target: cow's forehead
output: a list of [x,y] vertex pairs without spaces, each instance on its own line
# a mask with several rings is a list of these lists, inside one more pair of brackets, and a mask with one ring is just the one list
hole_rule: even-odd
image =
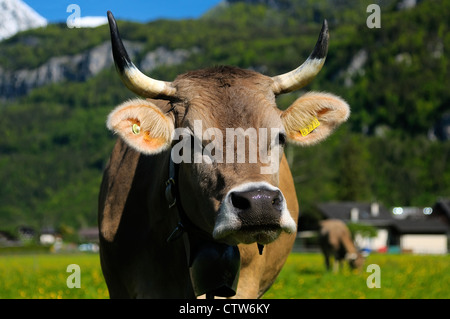
[[226,87],[234,84],[238,82],[247,80],[251,82],[268,82],[272,83],[274,81],[272,79],[254,71],[231,66],[219,66],[215,67],[191,71],[181,75],[175,80],[174,84],[180,81],[190,80],[199,83],[203,83],[214,84],[220,87]]
[[276,108],[275,97],[271,87],[273,79],[256,72],[232,67],[217,67],[214,68],[190,72],[178,77],[174,83],[180,98],[186,106],[186,120],[202,119],[208,127],[240,127],[244,128],[253,127],[279,127],[279,116],[281,111]]

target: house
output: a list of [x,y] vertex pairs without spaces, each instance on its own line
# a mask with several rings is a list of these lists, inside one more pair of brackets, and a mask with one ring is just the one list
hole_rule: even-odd
[[17,231],[18,237],[21,242],[32,242],[34,239],[36,235],[36,230],[35,232],[34,228],[27,226],[19,226],[18,228],[17,226]]
[[374,226],[378,231],[376,238],[371,238],[363,237],[359,235],[355,236],[355,242],[362,250],[383,252],[388,251],[398,251],[425,254],[444,254],[448,252],[448,238],[449,226],[440,219],[433,216],[433,209],[429,207],[424,208],[396,207],[391,211],[377,203],[345,202],[332,202],[319,204],[318,207],[322,215],[326,219],[335,218],[340,219],[347,223],[357,223]]
[[83,228],[78,231],[78,235],[81,242],[85,242],[98,243],[99,241],[99,231],[97,227],[92,227],[88,228]]
[[49,227],[41,229],[39,237],[39,241],[41,245],[53,245],[56,241],[58,235],[54,229],[50,227]]
[[9,232],[0,230],[0,247],[11,246],[15,246],[19,244],[19,241]]
[[409,251],[414,253],[427,254],[446,254],[448,251],[448,227],[437,219],[423,218],[421,219],[413,219],[395,220],[393,229],[392,230],[392,235],[397,241],[397,245],[404,251]]

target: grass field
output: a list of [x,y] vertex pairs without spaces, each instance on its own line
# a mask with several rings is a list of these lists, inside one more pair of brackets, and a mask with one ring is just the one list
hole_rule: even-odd
[[[98,254],[69,254],[65,255],[51,254],[38,254],[36,255],[0,255],[0,298],[55,299],[90,298],[110,298],[107,289],[101,270],[99,258]],[[67,273],[67,267],[72,264],[76,264],[80,266],[80,276],[81,288],[67,288],[67,278],[72,275],[73,271]]]
[[[446,299],[450,298],[450,256],[388,255],[373,254],[367,257],[363,272],[351,271],[347,265],[338,273],[326,272],[322,255],[318,254],[291,254],[285,266],[274,284],[264,296],[264,298],[319,298],[370,299],[374,298],[391,299],[427,298]],[[370,264],[377,264],[380,268],[380,288],[368,288],[366,279],[374,273],[365,271]]]
[[[348,298],[352,299],[369,298],[450,298],[450,256],[382,255],[372,255],[367,258],[365,267],[362,272],[353,272],[346,267],[336,274],[324,272],[323,257],[319,254],[301,254],[295,253],[290,255],[286,264],[276,281],[269,291],[265,294],[264,298]],[[69,254],[65,255],[40,254],[36,255],[0,255],[0,298],[35,298],[56,299],[79,298],[108,298],[108,292],[104,281],[99,262],[99,256],[95,254]],[[381,288],[368,288],[366,283],[367,279],[372,273],[366,272],[366,267],[370,264],[377,264],[380,268],[380,278]],[[80,265],[80,288],[68,288],[66,281],[73,272],[67,272],[67,267],[70,263]]]

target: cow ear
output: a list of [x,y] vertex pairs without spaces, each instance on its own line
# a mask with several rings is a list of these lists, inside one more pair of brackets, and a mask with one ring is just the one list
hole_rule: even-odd
[[107,127],[111,130],[116,133],[129,145],[141,153],[146,154],[155,154],[169,148],[173,139],[174,129],[173,119],[167,116],[154,104],[146,100],[134,99],[120,105],[109,114],[107,121]]
[[281,117],[289,140],[297,144],[304,145],[310,145],[318,143],[328,137],[333,131],[337,127],[348,119],[350,112],[348,104],[341,98],[328,93],[318,93],[310,92],[297,99],[289,108],[282,113]]

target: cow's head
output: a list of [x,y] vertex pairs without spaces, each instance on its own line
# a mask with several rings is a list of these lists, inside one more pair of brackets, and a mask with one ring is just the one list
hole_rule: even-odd
[[365,260],[365,259],[361,253],[359,252],[355,252],[357,253],[347,253],[345,257],[347,260],[349,264],[349,265],[352,269],[356,269],[361,270],[364,264]]
[[340,97],[327,93],[308,93],[299,98],[285,111],[278,110],[275,99],[277,95],[297,90],[310,82],[320,70],[324,63],[328,46],[328,28],[325,20],[315,48],[307,60],[297,69],[282,75],[269,77],[253,71],[230,67],[219,67],[191,72],[178,76],[172,83],[153,79],[141,73],[130,60],[120,38],[114,18],[109,14],[114,58],[118,72],[127,87],[142,97],[167,101],[165,108],[149,100],[131,100],[117,107],[109,116],[107,125],[132,147],[143,154],[155,154],[172,148],[172,159],[180,163],[179,173],[180,195],[181,201],[191,221],[219,241],[231,244],[255,242],[265,244],[272,242],[283,232],[292,233],[296,231],[296,224],[288,211],[285,198],[279,187],[279,166],[282,159],[284,146],[287,141],[300,145],[312,145],[324,139],[349,116],[349,106]]

